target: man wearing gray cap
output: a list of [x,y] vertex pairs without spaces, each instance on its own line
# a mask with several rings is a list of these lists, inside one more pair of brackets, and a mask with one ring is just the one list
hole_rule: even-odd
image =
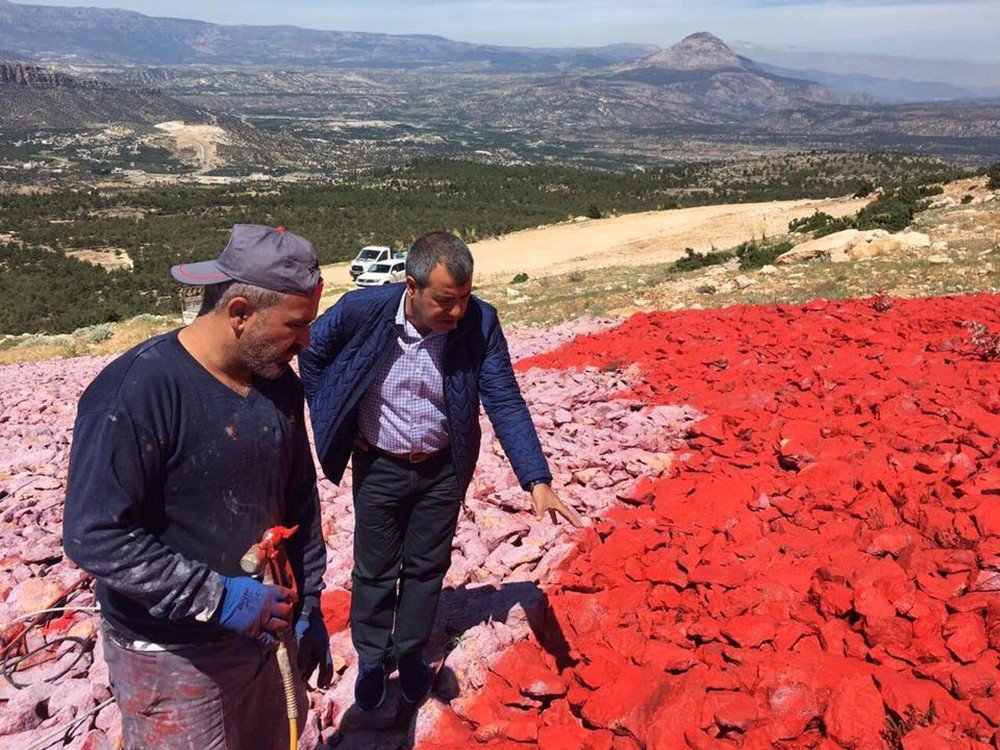
[[[111,685],[122,714],[124,748],[261,750],[288,747],[290,730],[273,646],[280,634],[295,623],[299,677],[296,686],[301,731],[306,709],[304,682],[318,666],[321,686],[332,678],[329,642],[318,605],[326,559],[314,470],[304,422],[302,385],[287,363],[309,343],[309,325],[316,315],[323,285],[313,244],[282,228],[238,224],[218,260],[177,266],[171,272],[179,282],[205,287],[202,308],[192,325],[151,339],[109,363],[81,396],[74,430],[63,526],[65,554],[95,578]],[[286,544],[295,586],[267,585],[247,576],[239,566],[242,555],[272,526],[299,527]]]

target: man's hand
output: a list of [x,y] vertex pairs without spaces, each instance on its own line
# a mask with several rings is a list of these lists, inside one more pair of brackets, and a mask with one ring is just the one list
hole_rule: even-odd
[[328,633],[319,606],[311,604],[307,596],[306,605],[295,626],[295,633],[298,655],[298,667],[304,683],[308,682],[309,678],[318,666],[317,687],[322,688],[329,687],[333,676],[332,658]]
[[559,499],[548,484],[535,484],[531,491],[535,515],[538,520],[542,520],[547,510],[553,523],[557,523],[557,514],[562,516],[573,526],[578,528],[583,526],[582,520],[576,511]]
[[279,586],[263,584],[250,577],[230,577],[222,576],[225,588],[225,594],[218,620],[220,625],[266,644],[274,643],[277,636],[290,625],[295,596],[293,590]]

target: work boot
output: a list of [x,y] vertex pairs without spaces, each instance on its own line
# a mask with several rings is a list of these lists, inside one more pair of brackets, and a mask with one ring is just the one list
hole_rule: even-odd
[[416,705],[421,703],[430,692],[431,686],[429,671],[423,660],[422,653],[417,651],[399,657],[398,669],[402,696],[407,703]]
[[355,685],[355,702],[362,711],[371,711],[380,707],[386,699],[389,669],[386,660],[371,662],[359,657],[359,667]]

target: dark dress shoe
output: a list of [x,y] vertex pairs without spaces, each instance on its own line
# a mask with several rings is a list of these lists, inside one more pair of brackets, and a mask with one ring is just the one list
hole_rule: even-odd
[[419,704],[429,695],[431,687],[430,673],[423,661],[422,653],[411,653],[400,657],[398,665],[400,684],[403,699],[409,704]]
[[359,663],[359,668],[355,686],[355,702],[362,711],[371,711],[380,707],[386,699],[388,675],[385,661],[369,662],[362,659]]

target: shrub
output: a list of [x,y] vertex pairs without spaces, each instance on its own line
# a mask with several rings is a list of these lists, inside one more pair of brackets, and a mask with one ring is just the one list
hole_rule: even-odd
[[686,255],[672,264],[669,269],[669,273],[677,273],[689,271],[709,266],[722,264],[732,257],[731,253],[723,251],[712,251],[703,254],[695,252],[692,248],[685,248]]
[[925,186],[905,185],[892,191],[888,191],[859,212],[855,221],[855,227],[860,230],[883,229],[892,232],[903,231],[912,221],[914,213],[924,208],[928,197],[942,193],[943,189],[939,185]]
[[111,338],[113,331],[111,323],[107,322],[81,329],[77,332],[87,344],[98,344]]
[[603,215],[599,207],[595,204],[590,204],[585,215],[589,218],[594,219],[599,219],[603,217]]
[[875,189],[874,184],[869,180],[865,178],[861,178],[858,182],[858,187],[854,195],[855,198],[864,198],[871,194]]
[[1000,190],[1000,162],[996,162],[986,169],[986,174],[988,178],[987,184],[987,188],[991,190]]
[[735,250],[740,262],[740,269],[744,271],[758,269],[773,263],[777,257],[793,248],[793,243],[788,241],[771,244],[759,243],[753,240],[743,243]]
[[522,272],[515,275],[512,280],[510,284],[521,284],[526,282],[529,277],[527,273]]
[[796,232],[811,233],[815,237],[821,237],[842,230],[852,228],[854,224],[853,220],[849,218],[835,218],[826,213],[817,211],[811,216],[792,220],[789,224],[789,231]]

